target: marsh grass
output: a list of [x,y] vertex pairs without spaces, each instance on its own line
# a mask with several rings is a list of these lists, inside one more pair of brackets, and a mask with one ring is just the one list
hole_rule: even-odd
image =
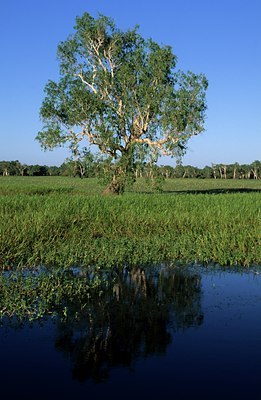
[[[80,194],[85,195],[93,195],[102,194],[106,184],[103,184],[102,181],[95,178],[82,179],[69,177],[60,177],[56,176],[52,177],[24,177],[18,176],[4,177],[0,176],[0,195],[16,195],[20,194],[37,195],[67,194],[76,195]],[[220,193],[261,191],[261,182],[258,180],[246,180],[202,179],[167,179],[162,185],[162,191],[164,194],[180,193],[210,193],[214,194]],[[133,186],[127,188],[127,193],[149,193],[151,194],[156,192],[153,183],[151,184],[145,179],[138,179]]]
[[107,282],[97,270],[91,279],[88,274],[80,275],[74,273],[70,270],[55,269],[51,271],[43,270],[19,271],[8,273],[0,273],[0,321],[6,318],[20,322],[25,320],[32,321],[48,316],[55,316],[59,313],[65,320],[68,316],[68,313],[74,313],[73,317],[77,317],[77,313],[81,312],[87,304],[90,298],[99,297],[107,286]]
[[155,263],[174,260],[185,262],[196,261],[202,263],[214,262],[224,265],[248,265],[261,263],[260,228],[260,182],[249,181],[181,180],[166,181],[162,193],[152,193],[151,188],[139,180],[134,188],[123,196],[113,197],[104,197],[100,195],[102,188],[96,180],[85,180],[55,177],[41,178],[0,178],[0,264],[3,269],[26,266],[31,267],[42,265],[57,267],[65,267],[76,265],[106,267]]

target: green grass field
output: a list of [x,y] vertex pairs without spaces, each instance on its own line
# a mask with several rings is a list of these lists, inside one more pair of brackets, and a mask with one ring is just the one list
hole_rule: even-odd
[[45,265],[52,266],[93,265],[104,267],[180,261],[184,262],[217,263],[224,265],[244,265],[261,264],[261,240],[260,206],[261,182],[250,180],[199,180],[183,179],[169,180],[164,183],[162,193],[157,193],[141,179],[121,197],[105,197],[101,195],[103,187],[97,180],[59,177],[0,177],[0,264],[2,268]]

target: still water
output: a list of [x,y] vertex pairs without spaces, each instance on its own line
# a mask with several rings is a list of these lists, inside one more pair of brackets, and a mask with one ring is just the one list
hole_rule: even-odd
[[261,268],[245,271],[227,270],[194,266],[183,268],[161,266],[157,268],[137,269],[131,272],[125,271],[102,296],[89,302],[79,314],[77,319],[61,316],[31,325],[11,325],[6,321],[0,328],[0,377],[1,399],[33,399],[37,398],[86,399],[132,399],[157,398],[190,399],[194,397],[204,399],[261,399]]

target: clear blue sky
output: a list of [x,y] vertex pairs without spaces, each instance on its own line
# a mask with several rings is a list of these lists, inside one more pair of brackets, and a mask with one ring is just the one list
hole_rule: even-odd
[[[35,164],[60,165],[69,154],[65,149],[58,149],[51,152],[43,152],[35,138],[42,125],[39,119],[39,110],[44,96],[43,89],[48,79],[56,79],[58,75],[58,64],[56,60],[56,50],[59,42],[66,39],[69,33],[73,31],[75,17],[86,11],[95,16],[101,13],[114,19],[117,26],[124,30],[139,24],[141,34],[162,44],[171,45],[179,60],[178,67],[183,70],[191,70],[196,73],[205,73],[209,81],[207,119],[204,133],[192,139],[189,144],[189,149],[182,163],[201,167],[215,163],[249,163],[261,157],[261,0],[115,0],[1,0],[0,11],[0,42],[1,46],[0,79],[0,160],[19,160],[24,163]],[[162,160],[161,163],[174,164],[172,160]]]

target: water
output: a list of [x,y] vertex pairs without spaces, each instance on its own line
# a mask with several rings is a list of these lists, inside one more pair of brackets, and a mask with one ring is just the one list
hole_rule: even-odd
[[175,399],[190,399],[195,397],[203,399],[261,399],[261,275],[260,270],[243,272],[199,267],[183,268],[138,269],[131,273],[126,273],[112,285],[111,289],[100,298],[88,304],[80,314],[78,320],[69,317],[66,321],[62,316],[29,326],[11,326],[6,322],[0,328],[0,384],[2,398],[33,399],[37,397],[91,399],[113,398],[120,399],[166,398],[170,396]]

